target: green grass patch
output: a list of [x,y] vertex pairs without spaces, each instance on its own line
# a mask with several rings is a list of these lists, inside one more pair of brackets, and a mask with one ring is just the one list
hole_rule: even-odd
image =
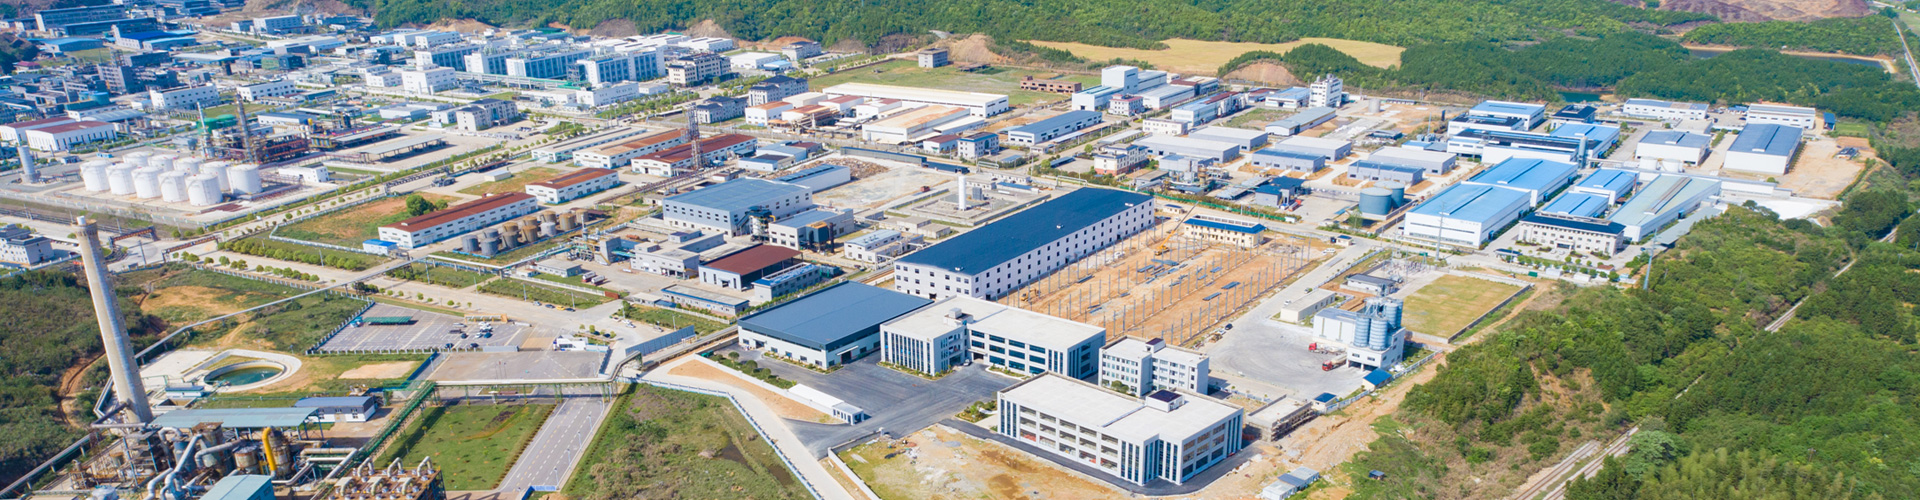
[[[275,240],[260,235],[219,243],[219,249],[227,251],[267,259],[302,263],[352,271],[362,271],[389,260],[385,257],[356,252],[337,250]],[[228,263],[216,260],[215,263],[224,266]],[[226,256],[218,258],[232,260]],[[254,263],[260,263],[257,258]]]
[[635,384],[612,410],[562,493],[577,499],[718,499],[795,500],[812,498],[763,436],[759,435],[733,405],[723,398]]
[[1229,127],[1262,129],[1269,122],[1282,119],[1295,113],[1294,111],[1262,108],[1255,108],[1231,117],[1224,125]]
[[547,273],[541,273],[530,277],[530,278],[559,284],[585,288],[607,292],[611,292],[611,290],[585,282],[582,276],[578,275],[574,276],[563,276]]
[[[351,318],[366,306],[365,301],[329,294],[317,294],[265,307],[238,317],[225,320],[206,330],[210,332],[227,331],[224,327],[238,328],[231,333],[267,345],[273,350],[284,352],[301,352],[318,344],[324,336]],[[218,335],[197,337],[194,343],[204,343],[218,340]]]
[[478,195],[512,192],[523,192],[526,185],[547,180],[562,175],[561,171],[553,168],[543,167],[534,167],[516,172],[510,177],[498,181],[488,182],[464,188],[458,191],[463,194]]
[[429,456],[439,469],[446,489],[457,491],[489,490],[496,487],[553,409],[554,405],[460,405],[429,408],[397,436],[393,444],[375,463],[389,463],[397,456],[403,463],[414,464]]
[[1407,298],[1404,321],[1406,328],[1418,332],[1441,336],[1451,336],[1520,290],[1518,286],[1459,276],[1443,276],[1424,286]]
[[122,274],[115,280],[120,285],[152,290],[151,294],[135,295],[134,299],[141,309],[172,325],[183,325],[250,308],[300,294],[300,290],[275,283],[239,277],[193,268],[183,265],[173,265],[162,268]]
[[1860,122],[1842,122],[1836,124],[1833,131],[1834,135],[1840,136],[1863,137],[1869,137],[1871,133],[1870,127],[1868,124]]
[[608,297],[540,285],[522,280],[503,278],[490,281],[481,285],[478,290],[485,293],[566,307],[583,308],[595,306],[613,300]]
[[624,317],[631,320],[672,329],[677,329],[690,325],[694,327],[696,332],[703,335],[726,328],[728,324],[670,309],[638,306],[627,303],[619,313]]
[[[275,234],[282,237],[356,248],[365,240],[378,238],[378,227],[399,222],[408,218],[404,196],[395,196],[372,201],[281,227]],[[436,202],[454,202],[454,197],[430,193],[420,193],[425,200]]]
[[467,288],[482,283],[495,275],[445,266],[417,263],[401,267],[387,273],[388,276],[403,280],[416,281],[454,288]]

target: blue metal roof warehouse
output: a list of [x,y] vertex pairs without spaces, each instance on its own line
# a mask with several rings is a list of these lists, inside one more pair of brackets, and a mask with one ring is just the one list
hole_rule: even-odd
[[1608,197],[1614,200],[1624,199],[1638,182],[1638,174],[1624,170],[1614,169],[1600,169],[1575,183],[1573,190]]
[[841,283],[772,308],[749,315],[739,320],[740,326],[745,330],[779,339],[797,345],[829,352],[878,333],[881,324],[930,304],[931,300],[850,281]]
[[1507,188],[1527,193],[1530,197],[1532,205],[1543,201],[1543,197],[1568,183],[1578,169],[1572,164],[1545,160],[1525,158],[1512,158],[1488,168],[1464,183]]
[[1803,134],[1803,129],[1772,124],[1748,124],[1737,136],[1728,151],[1761,154],[1773,156],[1791,156]]
[[1150,202],[1152,196],[1126,191],[1096,188],[1083,188],[900,258],[899,263],[921,265],[950,270],[960,274],[978,274],[1117,214],[1133,206]]
[[1591,218],[1601,216],[1610,203],[1604,196],[1583,192],[1568,192],[1549,203],[1539,211],[1543,213],[1560,214]]

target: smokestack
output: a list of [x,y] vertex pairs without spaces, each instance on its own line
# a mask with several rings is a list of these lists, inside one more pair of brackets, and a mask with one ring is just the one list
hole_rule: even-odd
[[22,165],[21,184],[34,184],[38,182],[38,178],[36,166],[36,162],[28,145],[27,146],[24,142],[17,147],[17,155]]
[[146,398],[147,394],[138,376],[138,367],[133,358],[133,351],[118,312],[117,304],[101,254],[96,226],[83,215],[77,218],[82,264],[92,299],[116,398],[142,423],[151,423],[153,416]]
[[968,199],[966,189],[965,172],[957,173],[956,195],[957,195],[956,201],[959,211],[964,211],[968,209]]

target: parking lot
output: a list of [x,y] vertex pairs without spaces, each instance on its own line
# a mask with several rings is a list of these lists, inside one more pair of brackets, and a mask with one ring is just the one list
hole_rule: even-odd
[[741,359],[752,359],[781,377],[821,391],[863,409],[871,418],[856,425],[831,425],[789,420],[785,422],[817,457],[824,457],[830,447],[883,430],[896,436],[913,432],[953,416],[974,402],[993,399],[998,391],[1018,383],[1014,379],[986,371],[983,364],[957,369],[941,379],[932,381],[879,366],[879,355],[870,355],[829,374],[822,374],[775,359],[762,358],[757,351],[740,350],[736,345],[718,352],[741,352]]
[[376,304],[360,317],[409,316],[415,321],[411,324],[389,325],[362,324],[358,326],[349,326],[320,346],[319,350],[325,352],[383,352],[417,350],[443,350],[450,345],[461,348],[518,345],[523,328],[512,323],[492,323],[492,334],[483,333],[477,323],[465,323],[463,318],[384,304]]
[[1268,398],[1283,396],[1311,398],[1322,393],[1331,393],[1343,396],[1359,388],[1365,372],[1361,369],[1344,367],[1329,371],[1322,371],[1321,363],[1335,356],[1310,352],[1308,346],[1318,340],[1307,327],[1287,324],[1268,318],[1245,318],[1235,323],[1236,328],[1207,350],[1211,358],[1213,377],[1228,381],[1236,391]]
[[425,378],[436,381],[531,381],[597,378],[602,364],[606,361],[609,353],[588,351],[523,351],[498,353],[476,352],[446,353]]

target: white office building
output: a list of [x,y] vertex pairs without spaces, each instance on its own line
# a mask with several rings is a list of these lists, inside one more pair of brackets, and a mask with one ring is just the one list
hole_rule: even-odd
[[24,268],[31,267],[62,256],[62,252],[55,252],[52,247],[52,240],[34,232],[26,227],[9,225],[0,227],[0,263]]
[[1099,327],[970,297],[955,296],[937,300],[930,305],[881,325],[881,348],[885,361],[903,369],[931,375],[940,374],[973,361],[1023,374],[1058,373],[1075,379],[1094,379],[1098,374],[1099,349],[1105,344],[1105,330]]
[[420,70],[408,70],[400,71],[402,90],[408,93],[421,94],[430,94],[442,91],[454,89],[458,86],[454,69],[442,67]]
[[1749,105],[1745,117],[1748,125],[1765,124],[1778,125],[1799,128],[1803,130],[1814,130],[1822,128],[1823,120],[1820,115],[1814,108],[1779,105],[1753,104]]
[[1103,472],[1143,486],[1160,480],[1180,485],[1239,451],[1244,445],[1241,433],[1245,414],[1241,408],[1204,397],[1170,391],[1157,391],[1137,400],[1086,382],[1049,374],[1035,377],[1000,392],[998,404],[1001,434],[1032,444],[1068,461],[1091,465]]
[[1701,103],[1675,102],[1651,99],[1628,99],[1622,108],[1622,113],[1630,116],[1668,120],[1703,120],[1707,118],[1709,106]]
[[1100,385],[1111,387],[1118,382],[1134,395],[1139,396],[1162,390],[1177,389],[1200,394],[1211,393],[1209,359],[1205,354],[1167,345],[1162,339],[1143,340],[1127,337],[1112,342],[1102,350],[1099,377]]
[[236,91],[240,98],[246,101],[256,101],[265,97],[272,97],[291,94],[297,91],[292,82],[283,80],[265,82],[245,85],[236,87]]
[[825,88],[823,92],[830,97],[855,96],[871,100],[889,99],[914,104],[948,106],[965,109],[971,115],[983,118],[994,116],[1009,110],[1008,95],[994,94],[860,83],[847,83]]
[[1147,228],[1153,221],[1151,196],[1110,189],[1082,188],[908,255],[895,262],[895,289],[921,297],[938,298],[958,295],[994,299],[1003,296],[1017,288]]
[[192,110],[198,107],[210,107],[218,104],[220,98],[217,89],[211,85],[186,86],[169,89],[155,89],[149,90],[149,99],[153,109],[160,110],[178,109],[183,110]]
[[879,263],[912,250],[913,246],[921,241],[920,236],[908,236],[896,230],[882,229],[848,240],[843,246],[844,256],[857,261],[872,263]]

